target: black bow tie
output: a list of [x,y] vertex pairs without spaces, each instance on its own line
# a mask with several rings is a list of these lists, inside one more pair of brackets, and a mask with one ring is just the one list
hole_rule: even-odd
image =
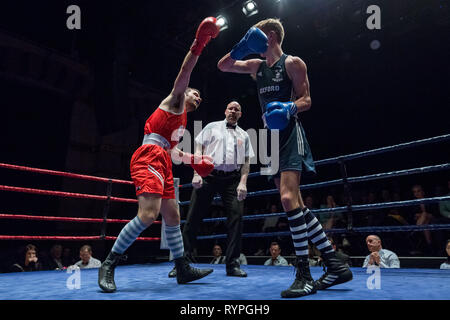
[[236,129],[236,125],[233,125],[227,122],[226,125],[226,127],[232,129]]

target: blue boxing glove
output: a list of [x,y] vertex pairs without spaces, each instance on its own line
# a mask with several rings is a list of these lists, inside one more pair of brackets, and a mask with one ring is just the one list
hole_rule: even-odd
[[283,130],[288,124],[291,117],[297,115],[297,107],[294,102],[289,102],[283,103],[281,102],[275,101],[266,105],[266,111],[264,114],[265,121],[268,128],[272,130],[276,129]]
[[259,29],[253,26],[240,41],[240,42],[235,45],[232,49],[230,53],[231,58],[235,60],[240,60],[253,53],[263,53],[267,50],[268,46],[268,39],[264,32]]

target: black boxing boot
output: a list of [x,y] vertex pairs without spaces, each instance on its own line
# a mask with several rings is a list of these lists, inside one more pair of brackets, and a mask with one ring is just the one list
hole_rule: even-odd
[[185,256],[178,258],[174,259],[175,263],[177,282],[179,284],[183,284],[200,279],[208,275],[213,272],[213,269],[201,269],[195,268],[190,266],[188,261]]
[[[185,257],[189,264],[190,263],[196,263],[196,261],[192,254],[188,252],[185,252]],[[176,267],[175,265],[172,270],[168,273],[168,277],[171,278],[175,278],[177,276]]]
[[175,265],[172,270],[169,272],[168,277],[171,278],[175,278],[177,274]]
[[301,260],[297,258],[295,263],[296,269],[296,277],[293,284],[286,290],[281,292],[281,298],[291,298],[300,297],[316,293],[316,289],[314,283],[314,281],[310,273],[309,264],[309,260]]
[[323,290],[336,285],[344,283],[349,281],[353,279],[352,273],[348,265],[340,260],[336,256],[334,251],[330,254],[323,256],[324,265],[325,265],[324,269],[325,273],[321,276],[319,280],[315,281],[315,285],[318,290]]
[[241,269],[240,268],[240,264],[238,259],[236,259],[226,265],[226,275],[228,276],[243,277],[247,277],[247,273]]
[[116,267],[120,261],[125,261],[127,258],[127,256],[122,254],[117,254],[111,251],[99,269],[98,280],[98,284],[103,291],[109,293],[116,291],[116,287],[114,279],[115,266]]

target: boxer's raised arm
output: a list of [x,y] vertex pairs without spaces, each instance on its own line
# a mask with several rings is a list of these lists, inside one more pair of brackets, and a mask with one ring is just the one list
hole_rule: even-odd
[[212,38],[216,38],[218,36],[220,28],[216,25],[216,18],[212,17],[208,17],[203,20],[198,27],[194,41],[189,51],[186,55],[174,83],[173,88],[169,96],[163,100],[161,104],[169,107],[177,107],[183,100],[185,92],[189,84],[191,74],[195,66],[202,51]]
[[221,58],[217,65],[219,69],[223,72],[228,72],[248,74],[252,74],[256,73],[262,61],[261,59],[238,60],[231,59],[230,53],[228,53],[223,57]]

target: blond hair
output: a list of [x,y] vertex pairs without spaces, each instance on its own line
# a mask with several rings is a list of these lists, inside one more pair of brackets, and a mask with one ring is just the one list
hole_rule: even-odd
[[278,43],[281,44],[284,38],[284,30],[283,26],[281,22],[278,18],[270,18],[263,20],[254,25],[254,27],[258,28],[265,32],[273,31],[276,33],[277,37]]

